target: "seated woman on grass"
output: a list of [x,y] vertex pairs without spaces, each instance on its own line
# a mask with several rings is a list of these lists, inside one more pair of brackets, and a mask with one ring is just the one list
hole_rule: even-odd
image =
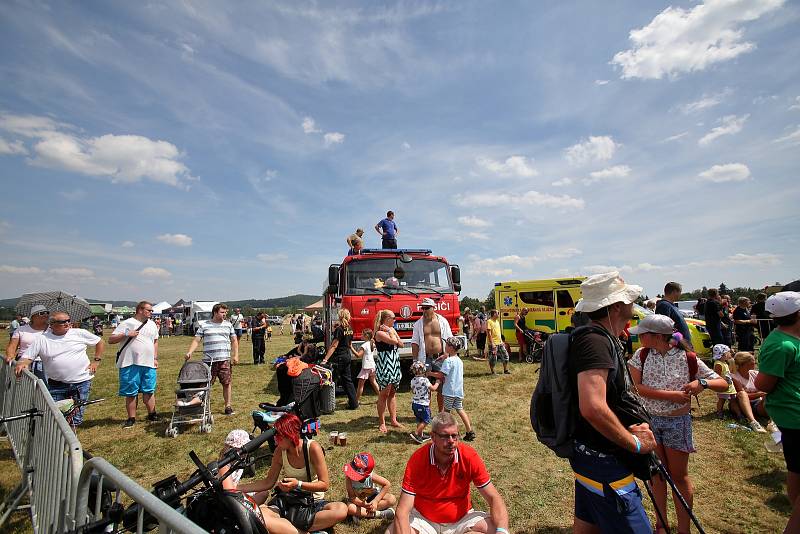
[[[277,518],[283,518],[289,521],[297,531],[312,532],[326,529],[344,520],[348,514],[347,504],[340,502],[329,502],[324,499],[324,492],[330,488],[329,474],[322,447],[313,440],[301,439],[301,421],[295,414],[285,414],[274,425],[276,432],[275,439],[276,447],[270,468],[265,478],[259,481],[246,484],[240,484],[237,489],[243,492],[257,492],[268,491],[277,486],[278,492],[261,510],[270,533],[278,532],[269,525]],[[281,498],[280,492],[290,492],[298,489],[313,494],[313,504],[298,511],[295,507],[288,507],[286,499]],[[309,480],[308,471],[312,474]]]

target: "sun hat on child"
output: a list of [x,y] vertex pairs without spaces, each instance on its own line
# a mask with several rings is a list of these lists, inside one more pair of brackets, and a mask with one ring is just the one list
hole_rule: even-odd
[[717,344],[712,347],[712,359],[717,360],[721,359],[725,354],[731,351],[730,347],[724,344]]
[[235,429],[229,432],[225,440],[226,445],[232,448],[240,448],[250,441],[250,437],[248,433],[244,430],[240,429]]
[[361,481],[370,475],[374,468],[375,464],[373,456],[367,452],[360,452],[354,456],[350,463],[346,464],[343,468],[345,475],[352,480],[357,481]]
[[636,326],[629,329],[629,333],[634,334],[652,333],[663,334],[672,334],[674,331],[674,321],[667,316],[658,314],[646,315]]

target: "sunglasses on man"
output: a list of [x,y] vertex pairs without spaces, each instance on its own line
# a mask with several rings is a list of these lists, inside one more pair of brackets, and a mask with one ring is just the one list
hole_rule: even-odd
[[71,321],[70,319],[67,319],[63,320],[51,320],[50,323],[52,325],[65,325],[70,323]]

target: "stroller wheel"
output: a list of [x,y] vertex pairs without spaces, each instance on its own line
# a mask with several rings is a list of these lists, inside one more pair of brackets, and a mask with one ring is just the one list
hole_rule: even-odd
[[213,424],[214,420],[214,419],[213,415],[209,415],[208,418],[208,420],[209,424]]
[[200,426],[200,432],[203,433],[210,433],[211,431],[211,425],[204,424]]
[[178,432],[177,428],[168,427],[165,433],[165,436],[168,437],[174,438],[177,436]]
[[529,353],[525,355],[525,361],[530,364],[534,363],[534,359],[533,354]]

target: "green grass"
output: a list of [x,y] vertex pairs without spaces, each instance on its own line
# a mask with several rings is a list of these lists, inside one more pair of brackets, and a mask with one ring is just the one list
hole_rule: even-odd
[[[528,417],[530,395],[537,379],[536,365],[512,364],[512,376],[488,376],[485,362],[465,360],[465,405],[478,435],[473,445],[485,460],[494,482],[508,504],[513,533],[571,531],[573,481],[569,465],[535,440]],[[194,470],[187,452],[194,450],[207,462],[217,457],[226,434],[233,428],[253,429],[250,413],[259,402],[278,399],[272,367],[252,365],[251,343],[243,339],[239,366],[234,369],[233,417],[220,414],[223,408],[220,385],[215,386],[212,398],[215,423],[211,434],[200,434],[197,427],[188,428],[175,439],[164,438],[165,422],[149,425],[142,422],[145,410],[140,406],[138,425],[128,431],[121,428],[125,416],[123,400],[116,396],[117,381],[112,352],[110,348],[93,386],[92,397],[106,397],[106,402],[90,406],[78,435],[85,449],[95,455],[102,456],[147,488],[172,473],[184,478]],[[725,428],[727,423],[713,418],[716,398],[708,391],[701,396],[701,407],[694,424],[697,453],[691,456],[690,471],[695,487],[695,510],[707,532],[780,532],[788,519],[789,507],[785,492],[786,471],[782,455],[768,453],[762,445],[767,435]],[[367,386],[361,407],[357,411],[339,410],[323,419],[323,432],[319,440],[326,449],[332,484],[328,499],[339,499],[345,494],[342,467],[359,449],[374,453],[377,463],[376,472],[393,481],[396,496],[407,459],[416,448],[405,431],[391,431],[386,436],[377,431],[376,397]],[[157,407],[166,418],[171,411],[177,374],[190,339],[181,337],[161,339]],[[0,495],[7,493],[19,479],[19,472],[5,444],[0,443]],[[410,408],[410,394],[405,387],[398,397],[400,419],[410,430],[415,423]],[[346,524],[336,528],[339,533],[383,532],[385,525],[363,520],[359,528]],[[290,348],[289,335],[276,337],[267,347],[268,360]],[[348,431],[348,447],[330,447],[327,436],[331,430]],[[18,517],[8,532],[26,532],[30,528]],[[486,506],[476,491],[472,500],[478,509]],[[671,520],[674,526],[674,510],[670,510]],[[647,500],[647,508],[652,517],[652,508]]]

